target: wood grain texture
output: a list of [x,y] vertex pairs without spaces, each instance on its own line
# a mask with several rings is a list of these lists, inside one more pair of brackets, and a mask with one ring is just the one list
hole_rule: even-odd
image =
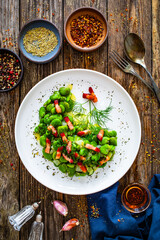
[[[43,239],[48,240],[87,240],[91,239],[88,219],[87,214],[87,207],[86,196],[79,196],[65,195],[50,190],[39,183],[31,176],[20,161],[16,150],[14,136],[14,124],[17,111],[20,103],[31,88],[43,78],[53,73],[64,69],[77,68],[85,68],[95,70],[107,74],[123,86],[132,97],[138,109],[141,121],[142,131],[142,140],[138,155],[132,166],[125,176],[120,181],[120,192],[126,184],[134,181],[143,183],[148,185],[153,175],[160,172],[159,151],[159,135],[160,131],[159,118],[160,111],[156,98],[139,80],[131,75],[124,74],[112,61],[109,57],[108,53],[113,50],[117,50],[120,55],[125,57],[123,50],[123,42],[126,35],[130,32],[134,32],[140,35],[145,42],[146,50],[145,62],[148,68],[151,72],[156,82],[159,86],[160,72],[159,60],[160,42],[160,15],[159,17],[160,5],[159,0],[153,0],[145,1],[137,0],[133,1],[117,0],[37,0],[1,0],[0,11],[0,43],[2,48],[4,44],[8,47],[18,52],[17,40],[18,32],[27,21],[36,18],[45,18],[55,23],[62,35],[63,45],[60,55],[53,62],[43,65],[39,65],[28,61],[21,55],[24,66],[24,77],[21,85],[11,92],[0,94],[0,156],[0,165],[1,169],[0,176],[0,204],[1,208],[0,221],[0,240],[8,240],[17,239],[24,240],[28,239],[31,225],[35,218],[26,223],[18,234],[8,223],[7,216],[16,212],[25,205],[30,204],[36,201],[42,200],[40,207],[42,211],[44,226],[45,224]],[[82,53],[75,50],[70,46],[64,38],[63,28],[65,20],[70,13],[77,8],[86,6],[94,7],[101,11],[108,21],[109,27],[109,33],[108,38],[101,48],[91,53]],[[51,201],[58,199],[66,202],[69,209],[69,213],[66,219],[58,214],[53,208]],[[59,233],[65,221],[73,217],[80,219],[80,225],[69,232]],[[134,64],[132,64],[139,74],[149,82],[148,76],[142,68]],[[9,35],[12,35],[13,47],[4,41]],[[13,162],[13,169],[9,164]]]
[[[19,158],[16,149],[14,135],[14,124],[16,115],[19,105],[19,86],[11,92],[0,93],[0,158],[1,162],[0,167],[0,239],[8,239],[12,240],[15,239],[19,240],[19,234],[13,230],[12,226],[8,222],[8,216],[19,210]],[[4,48],[8,48],[18,53],[17,37],[19,30],[19,1],[7,0],[5,1],[0,1],[0,46]],[[13,164],[13,166],[10,165]]]

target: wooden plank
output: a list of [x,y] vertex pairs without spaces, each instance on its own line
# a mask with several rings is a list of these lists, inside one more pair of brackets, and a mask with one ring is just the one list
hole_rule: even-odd
[[[160,60],[160,54],[159,56],[160,50],[160,14],[159,16],[160,8],[160,2],[157,0],[152,0],[152,75],[158,86],[160,87],[159,78],[160,80],[160,64],[159,66]],[[159,157],[160,129],[160,111],[157,101],[154,101],[152,105],[152,140],[151,147],[152,156],[151,160],[153,163],[153,173],[151,174],[160,173],[160,162]]]
[[[91,69],[99,71],[103,73],[107,73],[107,40],[101,48],[91,53],[82,53],[75,50],[65,41],[64,44],[64,69],[75,68],[84,68]],[[75,228],[71,231],[64,234],[64,240],[76,239],[80,239],[87,240],[91,239],[87,214],[87,207],[86,196],[75,196],[65,195],[65,200],[70,210],[68,218],[73,217],[78,218],[80,222],[80,226]],[[64,0],[64,21],[71,12],[80,7],[89,6],[97,8],[99,10],[106,16],[106,1],[102,0],[92,1],[87,0],[79,1],[80,0],[73,1],[69,0]]]
[[[63,217],[55,213],[51,204],[51,200],[58,199],[63,200],[63,195],[50,190],[46,188],[35,180],[26,170],[21,163],[20,168],[20,207],[24,206],[40,199],[42,200],[40,208],[42,211],[44,226],[44,240],[63,239],[63,234],[60,235],[59,232],[63,224]],[[55,23],[59,29],[62,34],[63,31],[63,24],[62,5],[62,1],[50,1],[52,0],[42,1],[43,0],[35,1],[33,0],[29,1],[21,0],[20,8],[21,14],[21,28],[26,21],[31,20],[35,18],[45,18]],[[21,90],[21,102],[25,96],[30,89],[39,81],[45,77],[55,72],[59,71],[63,69],[63,50],[60,55],[52,62],[44,65],[40,65],[29,62],[23,57],[23,61],[25,68],[25,72],[24,81]],[[31,225],[34,219],[33,219],[23,227],[20,234],[21,240],[27,240],[30,231]]]
[[[1,170],[0,175],[0,204],[1,208],[0,225],[0,239],[8,239],[12,240],[15,239],[19,240],[19,232],[15,231],[8,221],[8,216],[13,214],[19,210],[19,202],[18,204],[19,196],[19,160],[15,145],[14,134],[14,125],[16,114],[18,109],[19,101],[19,87],[18,87],[10,92],[4,93],[0,93],[0,157],[1,162],[0,165]],[[0,46],[10,49],[18,53],[18,47],[16,42],[19,30],[19,1],[8,0],[4,1],[1,1],[0,6]]]
[[[131,96],[136,105],[140,115],[142,130],[142,143],[137,157],[134,163],[131,168],[128,172],[121,180],[121,187],[123,188],[127,183],[135,181],[141,182],[147,185],[150,182],[152,174],[152,163],[151,165],[152,154],[151,150],[152,132],[153,125],[152,124],[152,104],[148,99],[155,98],[149,90],[136,78],[130,75],[123,73],[109,58],[108,67],[109,71],[108,74],[112,77],[124,87],[128,92]],[[146,48],[146,55],[145,59],[147,65],[150,71],[151,69],[151,25],[151,15],[150,11],[151,7],[151,1],[146,1],[142,2],[138,0],[133,2],[127,1],[109,1],[108,4],[108,17],[110,26],[109,37],[109,51],[116,50],[120,55],[125,57],[124,52],[124,39],[126,35],[130,32],[134,32],[140,35],[140,37],[144,40]],[[149,82],[148,76],[144,70],[140,67],[134,64],[133,65],[136,71]]]

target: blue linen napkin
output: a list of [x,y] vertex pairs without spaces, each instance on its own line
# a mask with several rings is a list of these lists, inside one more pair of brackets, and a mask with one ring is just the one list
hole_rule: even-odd
[[156,174],[152,179],[148,188],[151,193],[151,203],[148,209],[144,212],[140,214],[132,214],[125,209],[121,202],[121,196],[117,191],[119,183],[115,184],[109,188],[103,191],[93,194],[87,196],[88,205],[89,213],[89,218],[92,240],[109,240],[113,239],[118,240],[146,240],[144,239],[153,240],[160,240],[160,174]]

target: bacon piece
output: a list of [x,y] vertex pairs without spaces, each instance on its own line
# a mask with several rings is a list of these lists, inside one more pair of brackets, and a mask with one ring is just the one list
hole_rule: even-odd
[[97,137],[101,142],[102,140],[104,135],[104,131],[105,130],[101,129],[98,134]]
[[93,102],[97,102],[98,100],[92,88],[93,87],[89,87],[89,91],[90,93],[93,97]]
[[61,108],[58,103],[58,100],[54,100],[55,109],[57,113],[61,113],[62,112]]
[[89,130],[83,130],[85,131],[80,131],[76,134],[79,136],[85,136],[90,133],[92,132]]
[[45,153],[49,153],[48,154],[50,153],[51,142],[47,137],[46,139],[46,144]]
[[76,151],[74,154],[75,158],[78,158],[79,156],[79,155]]
[[59,147],[57,150],[56,159],[60,159],[62,150],[63,150],[63,146]]
[[70,163],[73,163],[73,159],[70,158],[64,154],[62,154],[65,160],[66,160]]
[[83,93],[83,98],[90,100],[94,100],[94,96],[90,95],[92,94],[87,93]]
[[100,166],[104,164],[105,163],[110,160],[110,157],[108,156],[107,155],[106,159],[104,159],[99,162],[100,164]]
[[62,136],[62,140],[64,143],[68,143],[68,141],[65,135],[65,133],[60,133],[61,138]]
[[84,161],[85,159],[86,161],[86,157],[82,156],[80,156],[80,160]]
[[73,142],[69,141],[66,148],[68,155],[71,151],[72,143]]
[[50,131],[51,130],[53,135],[56,137],[58,136],[57,130],[51,125],[50,125],[46,128]]
[[87,171],[87,168],[80,162],[77,162],[77,164],[84,173],[88,172]]
[[68,117],[64,117],[64,119],[68,126],[70,130],[73,130],[74,128],[73,124],[71,122]]
[[98,152],[100,152],[100,149],[96,147],[94,147],[94,146],[90,144],[86,144],[85,147],[88,149]]

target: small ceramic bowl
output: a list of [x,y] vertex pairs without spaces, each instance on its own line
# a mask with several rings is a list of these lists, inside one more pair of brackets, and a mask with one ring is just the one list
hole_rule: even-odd
[[[65,23],[64,29],[64,33],[67,40],[72,47],[79,51],[84,52],[90,52],[95,50],[101,46],[105,41],[108,35],[108,26],[107,21],[100,11],[97,10],[97,9],[89,7],[84,7],[76,10],[70,14]],[[71,35],[71,22],[75,19],[82,15],[86,15],[87,14],[96,18],[102,23],[103,33],[103,35],[101,39],[95,44],[89,47],[82,47],[76,44],[75,43]]]
[[146,186],[139,183],[131,183],[133,184],[129,184],[123,191],[121,196],[121,200],[123,205],[126,209],[132,213],[140,213],[146,210],[149,206],[151,202],[151,195],[149,190]]
[[[36,63],[43,64],[51,61],[57,57],[60,52],[60,50],[62,46],[62,41],[60,33],[56,26],[54,24],[47,20],[41,19],[37,19],[30,21],[23,26],[20,32],[19,37],[19,46],[20,50],[25,57],[29,60]],[[23,39],[26,33],[30,30],[34,28],[38,28],[39,27],[43,27],[52,31],[56,36],[58,40],[58,43],[56,47],[49,53],[42,57],[35,56],[25,50],[23,43]]]
[[19,60],[20,68],[21,68],[21,72],[19,78],[17,82],[12,88],[6,89],[0,89],[0,92],[7,92],[12,90],[18,86],[21,81],[23,77],[23,65],[21,60],[19,56],[14,52],[8,49],[4,48],[0,48],[0,54],[4,55],[2,54],[7,53],[13,56],[18,60]]

